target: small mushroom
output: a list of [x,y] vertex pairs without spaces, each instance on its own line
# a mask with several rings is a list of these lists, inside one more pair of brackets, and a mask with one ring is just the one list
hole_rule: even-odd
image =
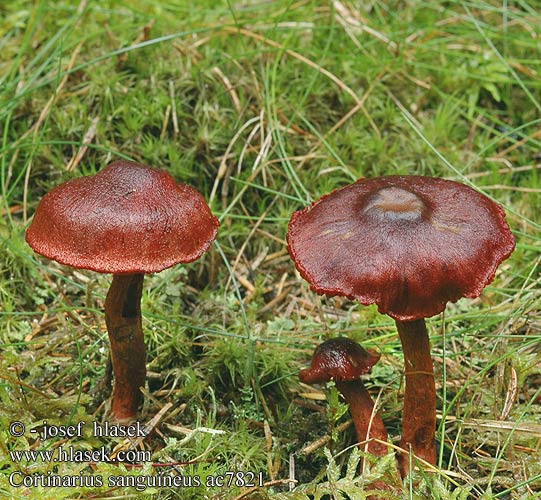
[[351,414],[360,446],[367,442],[367,451],[377,456],[384,456],[389,448],[384,444],[387,440],[387,432],[379,413],[374,411],[374,404],[369,393],[362,382],[361,377],[366,374],[379,359],[379,354],[366,350],[356,342],[344,337],[338,337],[324,342],[315,349],[312,359],[310,368],[301,370],[299,376],[301,382],[308,384],[325,383],[333,379],[337,388],[341,392],[349,406],[349,410]]
[[113,274],[113,279],[105,301],[105,319],[110,339],[113,370],[115,380],[111,412],[118,421],[126,421],[134,418],[142,398],[140,387],[144,385],[146,375],[144,338],[142,333],[140,304],[144,274],[159,272],[178,263],[187,263],[196,260],[207,250],[217,234],[218,220],[214,217],[202,196],[191,186],[176,183],[168,173],[133,162],[115,161],[95,175],[68,181],[56,187],[43,197],[26,232],[26,241],[34,251],[48,258],[72,267]]
[[[476,298],[493,279],[498,265],[512,253],[515,243],[501,207],[485,196],[462,184],[446,180],[421,176],[389,176],[370,179],[363,179],[330,193],[308,207],[292,215],[287,233],[288,250],[301,276],[308,281],[315,292],[329,296],[340,295],[364,304],[377,304],[379,312],[395,319],[404,352],[406,382],[401,446],[432,464],[436,463],[435,436],[436,414],[436,392],[429,340],[424,318],[441,313],[448,302],[455,302],[462,297]],[[399,465],[403,477],[408,473],[408,457],[399,456]]]

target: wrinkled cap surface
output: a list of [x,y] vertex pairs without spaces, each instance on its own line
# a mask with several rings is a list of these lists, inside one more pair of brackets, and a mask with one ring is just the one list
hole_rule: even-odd
[[26,233],[26,242],[39,254],[72,267],[117,274],[158,272],[175,264],[194,261],[206,251],[215,237],[219,223],[212,214],[203,197],[191,186],[178,183],[166,172],[128,161],[115,161],[95,175],[71,180],[56,187],[44,196],[38,205],[31,224]]
[[365,350],[361,345],[354,341],[344,337],[338,337],[324,342],[317,347],[313,355],[310,368],[299,371],[299,377],[302,382],[307,384],[324,383],[332,379],[336,381],[350,381],[358,379],[363,375],[369,372],[372,367],[379,359],[380,355],[372,351]]
[[324,196],[310,206],[292,215],[287,234],[288,250],[299,272],[318,294],[342,295],[366,305],[376,303],[379,311],[398,320],[406,321],[432,316],[444,310],[447,302],[454,302],[463,297],[477,297],[485,286],[493,280],[498,265],[512,253],[515,244],[502,208],[485,196],[460,183],[441,179],[418,176],[389,176],[358,181]]

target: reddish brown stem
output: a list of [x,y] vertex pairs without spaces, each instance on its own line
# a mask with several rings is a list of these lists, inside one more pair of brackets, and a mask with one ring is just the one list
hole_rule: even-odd
[[[411,449],[417,457],[421,458],[432,464],[436,463],[435,433],[436,421],[436,396],[433,366],[430,350],[429,338],[424,319],[412,321],[396,321],[396,323],[404,354],[405,372],[406,383],[405,390],[401,447],[407,450]],[[409,472],[408,455],[401,454],[398,459],[399,469],[404,478]]]
[[[376,456],[382,456],[386,455],[388,451],[387,440],[387,432],[384,424],[379,414],[374,412],[374,405],[372,399],[361,380],[355,380],[353,381],[335,381],[337,389],[341,392],[349,406],[349,410],[352,417],[356,432],[357,438],[360,443],[361,449],[365,449],[372,454]],[[383,481],[378,480],[370,483],[370,489],[379,490],[389,490],[390,486]],[[377,495],[375,496],[369,496],[367,500],[374,500],[381,497]],[[361,470],[363,463],[361,460]]]
[[126,421],[134,418],[143,397],[139,387],[144,386],[146,375],[145,345],[142,331],[140,302],[142,294],[143,274],[129,274],[125,275],[114,275],[105,303],[105,318],[111,346],[111,354],[114,377],[114,385],[112,401],[112,414],[118,421]]
[[346,382],[342,381],[336,381],[336,387],[343,395],[349,406],[349,410],[353,420],[358,441],[361,443],[373,438],[383,441],[383,444],[375,440],[370,440],[367,445],[367,451],[377,456],[382,456],[387,453],[388,448],[385,442],[387,442],[387,432],[379,413],[374,413],[374,404],[368,392],[360,380]]

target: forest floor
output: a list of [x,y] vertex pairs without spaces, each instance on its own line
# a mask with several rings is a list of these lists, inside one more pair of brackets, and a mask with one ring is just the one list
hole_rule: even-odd
[[[14,499],[112,498],[288,500],[366,498],[371,484],[381,479],[392,486],[385,499],[541,499],[541,291],[539,269],[541,251],[541,14],[538,0],[266,1],[96,1],[8,0],[0,3],[0,266],[0,497]],[[463,182],[501,204],[518,244],[480,296],[448,305],[444,314],[428,319],[437,383],[437,464],[399,481],[393,454],[378,461],[368,458],[359,473],[359,452],[347,411],[334,386],[303,386],[297,376],[321,340],[347,335],[382,355],[365,382],[377,403],[393,444],[399,445],[404,386],[403,355],[394,322],[371,306],[316,295],[297,273],[287,251],[285,238],[290,215],[327,193],[361,178],[393,174],[429,175]],[[148,371],[144,402],[138,420],[153,432],[135,445],[124,438],[94,436],[92,423],[108,421],[109,397],[106,375],[109,347],[102,308],[111,276],[62,266],[33,253],[23,236],[42,195],[65,180],[95,173],[115,159],[129,159],[160,168],[200,191],[221,223],[216,242],[200,260],[145,277],[142,305]],[[66,450],[135,450],[151,452],[127,462],[57,460],[60,447]],[[81,424],[82,436],[38,438],[45,422],[52,426]],[[57,487],[32,483],[58,475],[71,481],[92,475],[104,483]],[[167,477],[182,478],[177,486],[152,486]]]

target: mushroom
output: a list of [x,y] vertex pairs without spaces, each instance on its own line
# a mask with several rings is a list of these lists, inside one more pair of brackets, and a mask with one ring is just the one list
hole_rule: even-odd
[[[471,188],[457,182],[421,176],[387,176],[370,179],[363,179],[330,193],[308,207],[292,214],[287,233],[288,249],[297,269],[315,292],[330,296],[341,295],[365,305],[376,303],[380,313],[389,315],[395,320],[403,349],[406,379],[401,446],[430,463],[435,465],[436,392],[429,340],[424,318],[436,315],[444,310],[447,302],[455,302],[462,297],[478,297],[485,286],[493,280],[498,265],[512,253],[515,243],[500,206]],[[403,477],[409,472],[407,456],[400,455],[399,466]]]
[[321,384],[333,379],[337,388],[342,394],[349,407],[355,428],[358,442],[367,444],[367,451],[377,456],[384,456],[389,448],[383,443],[387,441],[387,432],[379,414],[374,411],[374,404],[369,393],[360,379],[364,375],[370,371],[372,367],[380,358],[379,354],[365,350],[359,343],[344,337],[326,340],[315,349],[311,363],[311,367],[300,371],[299,376],[301,382],[308,384]]
[[111,412],[118,421],[128,421],[135,416],[142,397],[140,387],[144,385],[146,376],[144,339],[142,333],[140,304],[144,274],[159,272],[178,263],[187,263],[196,260],[207,250],[217,234],[218,220],[214,217],[202,196],[191,186],[176,183],[169,173],[133,162],[115,161],[95,175],[71,180],[57,186],[44,196],[38,205],[31,223],[26,232],[26,241],[35,252],[65,265],[114,275],[105,302],[105,319],[110,340],[113,371],[115,380]]

